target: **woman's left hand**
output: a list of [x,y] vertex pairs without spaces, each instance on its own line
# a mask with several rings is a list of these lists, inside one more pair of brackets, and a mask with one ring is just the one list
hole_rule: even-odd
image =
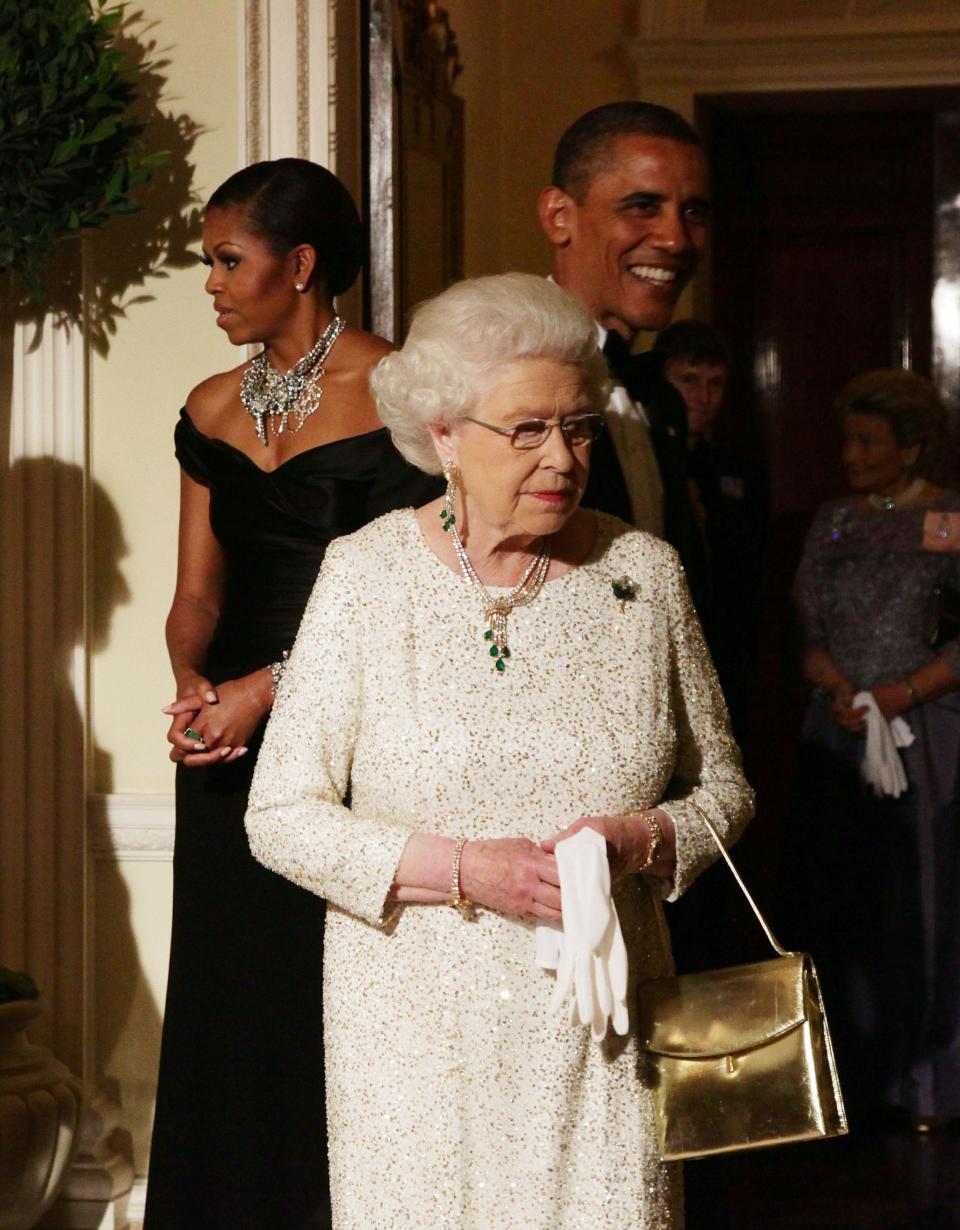
[[905,681],[877,685],[870,690],[872,694],[880,712],[885,719],[889,720],[902,714],[912,707],[913,701]]
[[[637,870],[646,860],[650,837],[650,827],[642,816],[594,816],[582,817],[560,832],[541,842],[541,848],[552,854],[558,842],[571,837],[585,827],[591,828],[600,834],[606,841],[612,881]],[[673,824],[665,825],[667,818],[659,811],[654,811],[660,825],[665,846],[673,847]],[[665,867],[663,855],[667,855],[668,851],[662,851],[661,857],[648,870],[649,874],[660,875],[669,874],[669,870]]]
[[[201,736],[202,751],[187,754],[175,747],[171,752],[171,759],[199,765],[234,760],[245,753],[250,739],[272,706],[272,678],[269,668],[221,684],[217,687],[218,700],[214,703],[204,702],[189,720],[189,728]],[[168,707],[168,711],[174,711],[176,704]]]

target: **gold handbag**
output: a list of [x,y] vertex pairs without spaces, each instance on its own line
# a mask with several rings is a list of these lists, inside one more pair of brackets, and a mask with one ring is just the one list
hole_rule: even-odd
[[743,883],[709,819],[698,810],[778,956],[770,960],[718,970],[659,979],[640,986],[640,1040],[655,1068],[654,1091],[659,1150],[662,1160],[678,1160],[845,1134],[848,1129],[824,1008],[814,965],[808,954],[787,952],[780,946]]

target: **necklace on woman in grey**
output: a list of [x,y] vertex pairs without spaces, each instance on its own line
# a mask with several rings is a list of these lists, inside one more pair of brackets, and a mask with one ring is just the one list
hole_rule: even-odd
[[254,358],[241,380],[240,397],[245,410],[254,418],[258,439],[268,445],[267,426],[268,421],[277,437],[287,430],[294,434],[318,408],[324,391],[319,382],[325,374],[324,361],[346,325],[341,317],[335,316],[313,347],[285,374],[279,372],[269,364],[265,350]]
[[923,478],[916,478],[898,495],[883,495],[879,493],[871,492],[867,494],[867,501],[875,510],[890,512],[909,504],[918,497],[925,485]]

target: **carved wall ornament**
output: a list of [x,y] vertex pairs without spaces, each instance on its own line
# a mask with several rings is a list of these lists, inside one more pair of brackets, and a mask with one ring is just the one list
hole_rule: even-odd
[[420,75],[428,93],[437,98],[450,94],[457,78],[463,71],[456,34],[451,27],[448,11],[433,0],[403,0],[401,13],[403,34],[403,58],[405,67],[414,68]]
[[463,67],[447,11],[432,0],[371,0],[366,33],[368,74],[365,97],[366,155],[366,211],[370,250],[366,295],[368,327],[389,338],[399,340],[411,308],[463,276],[463,187],[464,141],[463,100],[452,88]]

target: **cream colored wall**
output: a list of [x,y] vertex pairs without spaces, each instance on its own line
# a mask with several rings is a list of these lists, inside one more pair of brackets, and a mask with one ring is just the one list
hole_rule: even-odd
[[[607,0],[578,0],[577,4],[517,5],[498,0],[446,0],[465,70],[456,86],[465,101],[466,147],[465,186],[465,272],[469,277],[515,269],[547,273],[551,266],[551,252],[537,222],[536,203],[540,190],[549,183],[554,145],[566,127],[585,111],[607,102],[639,96],[634,64],[622,41],[636,35],[636,15],[630,5],[612,4]],[[680,305],[680,314],[689,314],[689,290]]]
[[[163,623],[174,586],[179,472],[172,449],[173,426],[187,391],[202,378],[239,360],[218,331],[203,287],[202,265],[168,269],[128,291],[128,298],[147,295],[148,301],[130,304],[118,320],[106,354],[89,354],[90,460],[95,567],[92,598],[95,651],[91,664],[92,791],[96,792],[164,793],[172,790],[172,767],[166,757],[165,720],[159,710],[171,697],[170,675],[163,640]],[[171,862],[107,860],[95,863],[94,991],[97,1068],[106,1091],[121,1108],[123,1127],[130,1132],[138,1171],[146,1162],[165,985],[171,897]],[[146,0],[134,8],[145,19],[127,30],[141,44],[154,43],[153,58],[170,62],[157,70],[165,80],[148,144],[169,147],[200,202],[238,165],[239,40],[237,26],[243,7],[235,0]],[[121,279],[136,265],[152,212],[113,224],[93,245],[89,270],[93,286]],[[179,142],[171,117],[185,117],[203,129],[187,152]]]
[[170,862],[104,861],[95,863],[96,910],[94,936],[95,963],[93,985],[96,1007],[97,1070],[102,1090],[120,1110],[122,1129],[129,1133],[133,1164],[138,1175],[146,1174],[156,1085],[171,917]]
[[599,0],[578,0],[577,4],[512,4],[499,0],[446,0],[451,24],[457,35],[464,69],[456,88],[465,99],[467,152],[465,175],[466,220],[465,267],[468,277],[514,269],[548,272],[551,254],[537,222],[535,208],[538,193],[549,182],[553,148],[562,131],[581,113],[604,102],[633,95],[636,88],[630,61],[618,46],[623,36],[634,32],[622,6]]
[[[171,681],[163,643],[163,623],[175,576],[178,472],[172,449],[172,434],[177,412],[190,388],[205,376],[239,361],[237,353],[216,330],[209,302],[202,289],[203,268],[165,269],[166,278],[150,278],[129,293],[150,295],[150,301],[132,305],[118,322],[107,356],[93,355],[90,368],[91,474],[118,511],[125,550],[118,564],[130,596],[113,610],[108,639],[92,662],[92,729],[98,755],[93,774],[95,791],[165,791],[172,786],[171,768],[164,755],[164,720],[158,709],[171,698]],[[185,114],[204,128],[188,156],[193,168],[193,189],[200,202],[237,166],[238,33],[241,6],[234,0],[149,0],[136,8],[151,25],[145,35],[170,64],[161,73],[167,79],[159,112]],[[111,226],[93,252],[93,277],[98,278],[129,259],[128,243],[138,235],[140,218]],[[107,622],[110,583],[103,573],[103,547],[100,543],[101,571],[94,593],[95,618]],[[167,123],[153,140],[162,141],[170,135]]]

